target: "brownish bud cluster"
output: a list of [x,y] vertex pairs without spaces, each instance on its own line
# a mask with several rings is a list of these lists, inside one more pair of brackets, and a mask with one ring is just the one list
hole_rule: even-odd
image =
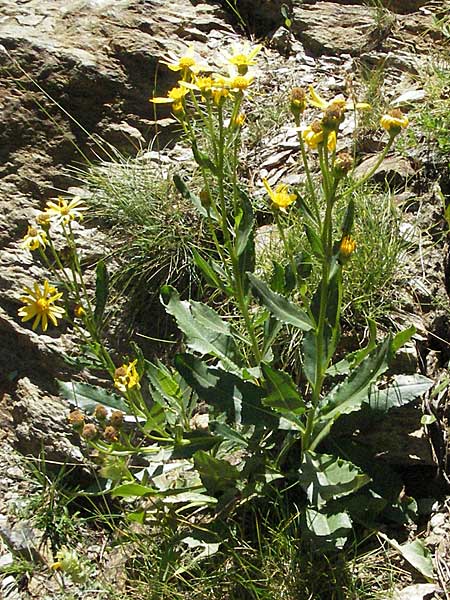
[[95,408],[93,414],[94,418],[101,422],[106,420],[108,413],[106,409],[103,405],[98,404]]
[[83,428],[81,433],[81,437],[88,441],[92,441],[98,438],[99,433],[97,428],[94,424],[88,423],[90,424],[85,424]]
[[86,416],[80,410],[76,409],[69,414],[68,419],[74,430],[78,432],[83,439],[87,441],[94,441],[101,437],[108,442],[112,443],[119,441],[120,430],[124,422],[124,413],[118,410],[113,411],[108,419],[108,411],[105,406],[98,404],[93,411],[92,415],[98,424],[90,423],[85,422]]
[[72,425],[73,429],[77,431],[77,430],[81,430],[84,425],[85,418],[83,413],[79,410],[77,409],[75,410],[70,412],[68,419],[69,424]]
[[354,161],[352,156],[347,152],[340,152],[337,156],[334,162],[334,171],[337,176],[344,176],[348,174],[352,170]]

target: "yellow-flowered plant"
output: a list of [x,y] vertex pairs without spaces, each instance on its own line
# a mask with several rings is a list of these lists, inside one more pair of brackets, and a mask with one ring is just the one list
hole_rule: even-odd
[[[390,357],[412,332],[377,343],[372,335],[368,346],[338,361],[345,266],[358,249],[352,234],[355,206],[352,193],[378,169],[399,130],[407,125],[407,117],[391,112],[380,123],[390,134],[389,141],[372,168],[359,182],[351,179],[355,156],[340,134],[348,111],[368,110],[368,105],[338,96],[326,101],[311,87],[308,93],[295,87],[288,100],[298,136],[299,166],[305,183],[291,187],[280,173],[273,187],[262,176],[255,187],[242,183],[241,136],[257,75],[256,64],[260,46],[235,48],[225,58],[227,73],[200,63],[192,47],[161,62],[179,75],[179,83],[164,96],[150,99],[159,109],[169,105],[191,147],[196,166],[197,191],[191,190],[180,176],[173,179],[179,193],[194,204],[209,231],[212,247],[195,249],[195,262],[211,292],[215,307],[180,297],[170,284],[161,288],[161,301],[185,336],[185,344],[172,367],[148,361],[137,346],[132,344],[133,357],[123,360],[112,358],[103,336],[108,280],[105,264],[97,265],[95,291],[89,291],[76,247],[72,222],[83,216],[84,206],[80,198],[51,200],[36,221],[43,231],[29,229],[23,243],[37,250],[46,265],[65,287],[66,312],[58,304],[63,294],[45,280],[44,287],[28,288],[18,315],[46,329],[49,321],[55,325],[64,314],[79,333],[95,360],[94,367],[108,374],[113,392],[97,387],[88,413],[72,410],[68,421],[103,459],[100,475],[108,479],[108,488],[114,496],[152,497],[139,518],[174,524],[181,518],[185,529],[192,522],[206,531],[213,520],[238,511],[250,499],[270,493],[274,479],[278,494],[295,488],[303,525],[314,540],[341,547],[350,531],[350,508],[345,505],[345,497],[369,485],[371,479],[339,444],[322,445],[341,416],[361,409],[375,393],[386,394],[387,387],[377,389],[377,379],[386,371]],[[260,279],[255,247],[255,231],[263,219],[275,224],[277,240],[285,248],[286,264],[274,261],[271,283]],[[294,376],[284,365],[279,331],[300,332],[296,347],[300,369]],[[292,213],[302,222],[309,246],[300,256],[294,251],[286,233]],[[65,237],[70,255],[62,260],[51,235],[55,228]],[[256,194],[269,196],[271,210],[258,220]],[[85,397],[74,382],[65,392],[72,398]],[[199,404],[209,408],[207,419],[196,420]],[[339,215],[336,206],[346,205],[345,215]],[[100,397],[113,412],[97,405]],[[227,305],[228,314],[224,316],[219,304]],[[140,455],[135,464],[127,461],[135,455]],[[201,511],[208,512],[202,523]],[[309,276],[314,266],[315,279]]]

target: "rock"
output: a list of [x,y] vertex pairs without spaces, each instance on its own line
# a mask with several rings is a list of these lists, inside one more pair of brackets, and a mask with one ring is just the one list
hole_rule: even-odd
[[4,515],[0,515],[0,535],[15,556],[20,557],[25,560],[38,563],[44,562],[38,548],[42,540],[43,534],[32,526],[31,522],[27,520],[20,520],[11,527],[8,520]]
[[9,406],[12,416],[16,439],[16,447],[22,454],[40,457],[43,453],[49,469],[53,468],[60,469],[62,464],[71,463],[79,465],[84,464],[84,458],[79,446],[79,436],[72,431],[67,422],[68,406],[56,396],[45,394],[27,378],[22,378],[17,382],[15,390],[9,400]]
[[[373,176],[374,180],[381,182],[387,181],[391,187],[400,187],[405,184],[407,180],[416,174],[416,171],[408,160],[401,156],[397,155],[393,155],[385,158],[375,172]],[[353,175],[356,180],[363,178],[371,171],[379,159],[379,155],[375,155],[363,160],[354,170]]]
[[366,6],[355,6],[341,5],[331,2],[321,2],[317,4],[309,5],[300,2],[295,4],[292,14],[292,32],[302,42],[306,49],[316,55],[326,54],[337,55],[347,53],[353,56],[369,51],[377,45],[374,36],[375,26],[374,19]]
[[395,590],[392,599],[395,600],[432,600],[432,595],[441,592],[439,587],[433,584],[416,584],[405,587],[400,591]]

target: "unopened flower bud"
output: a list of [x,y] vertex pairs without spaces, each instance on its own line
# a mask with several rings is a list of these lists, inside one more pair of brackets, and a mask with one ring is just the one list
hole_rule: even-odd
[[290,109],[295,118],[298,119],[299,115],[305,111],[307,104],[306,94],[304,90],[298,87],[294,87],[291,91],[290,100]]
[[236,127],[242,127],[245,121],[246,117],[245,113],[241,112],[233,119],[232,124],[233,125]]
[[98,431],[95,425],[93,424],[85,424],[83,428],[81,433],[81,437],[88,441],[90,441],[95,440],[98,436]]
[[344,236],[341,241],[339,249],[339,253],[341,261],[344,264],[350,257],[356,248],[356,241],[350,236]]
[[68,421],[75,431],[80,431],[84,425],[84,419],[85,419],[84,415],[80,410],[76,409],[76,410],[70,412],[69,416],[68,417]]
[[117,410],[112,412],[109,422],[110,422],[110,425],[117,429],[120,429],[124,421],[124,414],[120,411]]
[[208,209],[211,205],[211,197],[209,191],[206,189],[202,189],[199,194],[200,201],[202,206],[206,209]]
[[343,122],[345,115],[345,108],[339,103],[333,103],[326,108],[322,121],[322,125],[324,130],[337,132],[341,123]]
[[118,431],[112,426],[107,426],[104,431],[103,434],[104,439],[108,441],[109,442],[114,442],[118,441]]
[[86,312],[82,305],[78,304],[77,304],[74,309],[74,313],[75,317],[80,318],[81,318],[86,315]]
[[93,415],[98,421],[103,421],[107,418],[108,414],[107,410],[106,409],[103,405],[99,404],[95,407]]
[[337,177],[342,177],[348,174],[353,167],[353,157],[349,153],[345,152],[340,152],[337,156],[334,162],[334,172]]

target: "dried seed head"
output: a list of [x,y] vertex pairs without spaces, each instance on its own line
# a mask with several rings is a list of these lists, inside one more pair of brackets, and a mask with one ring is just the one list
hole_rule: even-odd
[[107,426],[104,431],[103,434],[104,439],[108,441],[109,442],[114,442],[118,441],[118,431],[112,426]]
[[124,414],[120,411],[113,411],[110,417],[110,425],[117,429],[119,429],[122,425],[124,421]]
[[106,408],[102,405],[99,404],[95,407],[93,415],[96,419],[100,421],[104,421],[107,417],[108,415]]
[[83,428],[81,434],[81,438],[82,436],[85,440],[90,441],[95,440],[98,436],[98,431],[95,425],[93,424],[85,424]]

